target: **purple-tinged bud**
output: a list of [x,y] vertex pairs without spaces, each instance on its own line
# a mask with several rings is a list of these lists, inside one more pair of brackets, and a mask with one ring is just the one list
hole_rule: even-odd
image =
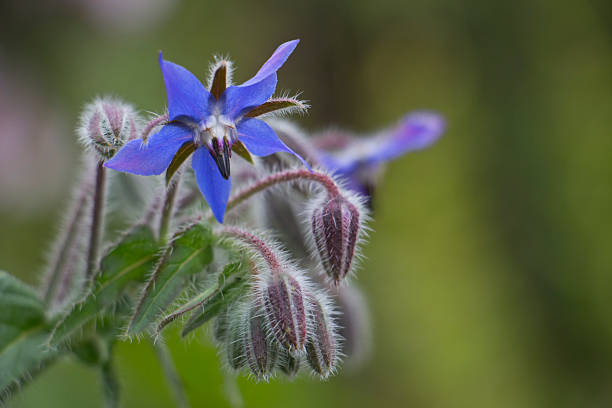
[[306,315],[304,304],[304,299],[302,286],[296,278],[287,273],[276,272],[271,274],[263,293],[266,316],[275,337],[281,345],[291,353],[298,353],[303,350],[307,332]]
[[291,378],[295,377],[299,371],[301,367],[301,357],[291,355],[287,350],[283,349],[280,352],[278,366],[281,371],[287,376]]
[[95,99],[94,102],[87,104],[81,115],[80,126],[78,132],[79,138],[82,144],[89,150],[97,154],[102,160],[106,160],[110,158],[128,141],[138,137],[140,120],[133,107],[119,100],[108,98]]
[[255,306],[250,309],[246,323],[244,341],[244,345],[246,349],[246,361],[251,371],[258,379],[266,381],[271,375],[278,360],[278,346],[267,336],[266,323],[259,307]]
[[308,340],[306,344],[306,355],[308,363],[315,372],[323,378],[327,378],[334,370],[338,362],[338,357],[339,337],[336,331],[336,326],[333,320],[328,302],[321,295],[317,298],[311,296],[309,299],[309,333]]
[[314,208],[311,222],[315,245],[322,264],[329,277],[337,284],[347,276],[351,269],[357,243],[361,233],[361,224],[362,220],[359,203],[355,204],[342,194],[338,194],[334,197],[328,198],[324,204]]

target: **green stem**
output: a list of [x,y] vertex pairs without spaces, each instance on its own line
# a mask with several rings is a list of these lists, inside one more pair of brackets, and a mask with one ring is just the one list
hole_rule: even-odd
[[173,362],[171,354],[167,346],[162,342],[156,342],[153,346],[161,366],[169,387],[172,391],[177,407],[182,408],[188,408],[190,407],[184,388],[182,381]]
[[120,397],[120,389],[119,382],[116,375],[114,368],[109,360],[100,367],[101,371],[103,390],[104,402],[105,408],[115,408],[119,407]]

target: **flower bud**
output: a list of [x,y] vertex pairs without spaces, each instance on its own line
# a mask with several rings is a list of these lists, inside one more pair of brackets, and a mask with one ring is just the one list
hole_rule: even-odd
[[275,337],[281,345],[291,353],[299,352],[303,350],[306,337],[306,316],[304,304],[302,286],[296,278],[286,273],[277,272],[272,274],[266,285],[263,293],[266,316]]
[[312,229],[315,245],[322,264],[329,277],[337,284],[350,272],[361,228],[360,205],[352,203],[348,198],[340,194],[326,201],[324,205],[315,207],[312,217]]
[[108,98],[97,99],[93,102],[86,105],[81,115],[80,126],[78,132],[79,138],[82,144],[88,149],[96,153],[102,160],[106,160],[110,158],[128,141],[138,137],[138,130],[139,118],[132,106],[119,100]]
[[265,320],[258,306],[254,306],[249,312],[245,330],[244,345],[246,349],[246,361],[252,373],[260,380],[267,380],[272,373],[275,366],[278,360],[278,346],[267,336]]
[[330,308],[326,300],[319,296],[319,298],[309,297],[309,336],[306,345],[306,354],[307,360],[312,369],[323,378],[327,378],[334,370],[338,362],[338,336],[334,322],[332,318]]

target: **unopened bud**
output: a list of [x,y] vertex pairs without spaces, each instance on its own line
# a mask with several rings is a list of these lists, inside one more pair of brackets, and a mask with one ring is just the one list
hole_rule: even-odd
[[338,336],[335,325],[331,315],[327,301],[313,297],[309,297],[309,310],[310,330],[308,340],[306,344],[306,356],[310,366],[318,374],[324,378],[328,377],[334,370],[338,362]]
[[102,98],[86,105],[81,115],[80,126],[78,132],[81,143],[88,149],[98,154],[102,160],[106,160],[110,158],[128,141],[138,137],[138,130],[139,118],[132,106],[119,100],[108,98]]
[[350,272],[361,227],[361,221],[359,206],[353,203],[341,194],[327,200],[323,206],[315,207],[312,217],[312,229],[315,245],[322,264],[329,277],[337,284]]
[[302,288],[301,284],[292,276],[287,273],[273,273],[268,282],[264,290],[264,301],[266,316],[275,337],[281,345],[291,353],[299,352],[303,350],[306,337],[306,316]]
[[284,349],[280,351],[278,366],[281,371],[290,378],[293,378],[299,372],[301,365],[301,357],[292,355],[286,350]]
[[259,308],[256,306],[250,310],[246,323],[244,343],[246,350],[246,360],[251,371],[258,379],[266,381],[272,373],[275,366],[278,360],[278,347],[267,335],[266,331],[265,320]]

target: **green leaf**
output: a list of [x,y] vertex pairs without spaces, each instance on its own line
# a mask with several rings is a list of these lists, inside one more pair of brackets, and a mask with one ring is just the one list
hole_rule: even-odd
[[54,357],[55,351],[46,349],[45,346],[49,333],[44,314],[45,307],[35,290],[8,273],[0,270],[0,393],[28,374],[36,370],[48,360]]
[[69,337],[76,330],[100,314],[107,307],[116,303],[120,298],[127,285],[135,281],[143,281],[145,276],[152,268],[155,262],[158,247],[152,231],[148,226],[139,226],[126,235],[102,260],[100,272],[95,280],[93,289],[83,301],[75,306],[61,322],[56,327],[50,341],[50,345],[56,345]]
[[199,306],[199,308],[193,312],[189,320],[183,327],[181,333],[183,337],[198,328],[221,312],[231,303],[243,295],[248,285],[248,276],[245,276],[246,270],[242,262],[237,262],[226,265],[223,272],[219,277],[217,286],[211,288],[189,302],[182,308],[187,309],[186,306],[191,303],[195,303],[195,307],[191,307],[189,310],[193,309]]
[[131,335],[140,333],[154,323],[183,289],[188,278],[193,275],[203,271],[206,266],[212,261],[213,256],[212,245],[212,232],[201,224],[195,224],[173,240],[162,256],[144,290],[129,324],[126,334]]

